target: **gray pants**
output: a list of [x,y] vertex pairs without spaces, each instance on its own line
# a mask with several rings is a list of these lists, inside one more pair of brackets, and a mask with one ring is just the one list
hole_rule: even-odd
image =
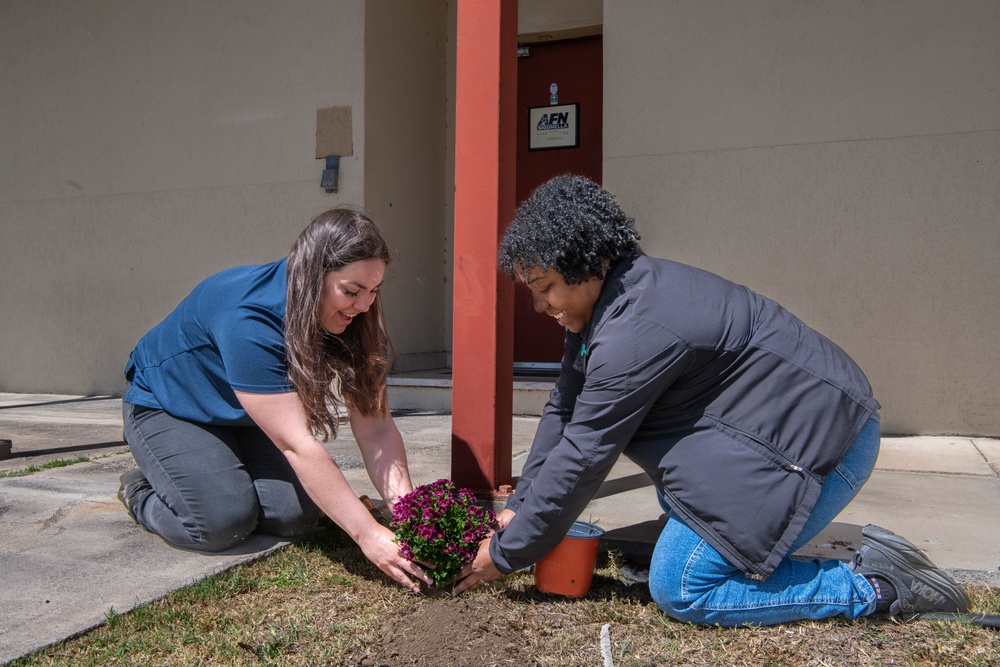
[[172,546],[200,551],[221,551],[236,545],[254,532],[284,537],[304,534],[317,520],[321,512],[306,493],[284,455],[257,426],[235,427],[203,425],[174,418],[162,410],[152,409],[123,402],[124,434],[133,456],[153,489],[135,501],[136,519],[147,530],[160,536]]

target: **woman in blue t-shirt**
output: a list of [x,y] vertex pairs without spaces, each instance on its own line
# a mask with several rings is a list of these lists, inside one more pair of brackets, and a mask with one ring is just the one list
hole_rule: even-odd
[[118,496],[137,523],[175,547],[204,551],[227,550],[255,532],[286,537],[304,534],[323,512],[351,536],[370,560],[391,577],[414,591],[430,580],[418,565],[400,555],[392,531],[378,524],[359,499],[319,439],[336,436],[339,413],[346,411],[370,476],[389,507],[412,489],[403,442],[388,409],[385,381],[389,343],[377,295],[391,253],[373,221],[354,211],[338,208],[318,216],[298,237],[288,257],[268,264],[232,268],[213,275],[194,288],[176,309],[139,341],[126,366],[127,389],[123,400],[124,434],[139,468],[123,474]]

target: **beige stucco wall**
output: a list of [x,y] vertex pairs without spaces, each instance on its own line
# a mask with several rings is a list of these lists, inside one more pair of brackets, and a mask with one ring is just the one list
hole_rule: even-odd
[[[441,294],[426,294],[399,283],[397,269],[414,270],[418,280],[439,281],[440,250],[432,261],[421,258],[415,228],[442,224],[439,204],[412,196],[426,185],[440,198],[441,154],[430,155],[434,167],[405,177],[402,170],[391,171],[385,187],[398,187],[402,198],[387,215],[385,189],[365,190],[366,122],[371,118],[383,132],[393,124],[384,114],[366,112],[364,55],[366,51],[365,2],[361,0],[136,3],[111,1],[30,3],[2,0],[0,7],[0,146],[0,229],[1,298],[5,323],[0,329],[0,390],[107,394],[120,390],[120,370],[133,343],[201,279],[224,266],[272,260],[284,255],[300,230],[318,213],[338,205],[364,206],[371,193],[376,216],[394,249],[405,248],[398,266],[391,267],[384,296],[389,310],[405,314],[389,323],[396,343],[404,352],[426,344],[412,339],[412,312],[440,312]],[[340,191],[331,195],[318,186],[324,162],[315,159],[316,109],[343,104],[352,107],[354,156],[341,159]],[[419,145],[403,140],[392,146],[408,157],[424,151],[434,132],[421,132]],[[413,117],[402,96],[392,100],[395,112],[404,119]],[[374,157],[386,168],[386,144],[376,142]],[[421,63],[440,57],[435,49],[419,53]],[[400,52],[399,63],[415,54]]]
[[450,346],[450,315],[446,320],[445,309],[450,297],[445,250],[446,237],[450,234],[451,221],[446,199],[446,165],[449,144],[445,119],[448,102],[447,88],[448,4],[443,0],[400,3],[394,0],[370,0],[366,3],[365,74],[366,101],[365,112],[366,143],[364,188],[366,207],[380,226],[392,230],[394,260],[385,282],[386,313],[397,354],[396,367],[405,370],[446,366]]
[[775,298],[845,348],[867,370],[882,405],[884,432],[1000,434],[1000,261],[1000,4],[991,0],[805,3],[793,0],[746,3],[717,0],[665,2],[605,1],[605,185],[637,220],[647,251],[713,270]]
[[603,0],[518,0],[518,34],[520,43],[527,43],[557,39],[569,39],[600,34],[602,25]]
[[[435,364],[450,351],[453,168],[455,3],[444,0],[398,5],[387,0],[214,3],[0,2],[0,267],[4,323],[0,330],[0,391],[115,393],[126,353],[198,280],[227,265],[279,258],[311,216],[339,204],[363,205],[379,221],[397,254],[383,294],[396,347],[404,357]],[[521,0],[519,31],[530,40],[603,29],[605,56],[605,183],[638,220],[647,251],[712,269],[777,299],[846,348],[872,376],[888,432],[1000,434],[998,302],[1000,233],[1000,5],[987,0],[917,0],[907,3],[689,2],[622,1],[554,3]],[[315,110],[333,104],[353,107],[354,156],[342,159],[340,193],[328,194],[318,186],[322,163],[314,158]]]

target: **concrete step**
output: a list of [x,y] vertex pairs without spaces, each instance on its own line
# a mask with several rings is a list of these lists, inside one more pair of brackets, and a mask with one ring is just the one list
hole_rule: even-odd
[[[390,408],[394,410],[406,410],[440,412],[451,412],[452,384],[451,368],[440,368],[428,370],[390,374],[387,381]],[[539,416],[555,382],[555,376],[515,375],[513,385],[513,414],[521,416]]]

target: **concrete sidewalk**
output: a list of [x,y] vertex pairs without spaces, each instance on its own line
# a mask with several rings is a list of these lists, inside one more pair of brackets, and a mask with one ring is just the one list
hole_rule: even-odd
[[[119,474],[135,465],[121,442],[120,400],[108,397],[0,394],[0,439],[13,440],[13,457],[0,462],[0,471],[18,471],[50,461],[88,457],[91,461],[0,479],[0,662],[5,662],[98,625],[112,608],[120,613],[214,573],[265,554],[287,543],[258,536],[234,551],[208,555],[175,550],[133,524],[116,498]],[[1000,440],[950,437],[885,438],[873,478],[832,527],[804,549],[802,553],[849,559],[864,523],[876,523],[906,536],[962,581],[1000,583]],[[654,494],[639,469],[622,460],[580,519],[602,525],[616,546],[648,549],[662,518]],[[396,420],[406,442],[413,482],[419,484],[450,476],[450,414],[407,413]],[[328,448],[358,493],[376,496],[348,428]],[[518,471],[532,439],[537,417],[514,417],[514,472]]]

